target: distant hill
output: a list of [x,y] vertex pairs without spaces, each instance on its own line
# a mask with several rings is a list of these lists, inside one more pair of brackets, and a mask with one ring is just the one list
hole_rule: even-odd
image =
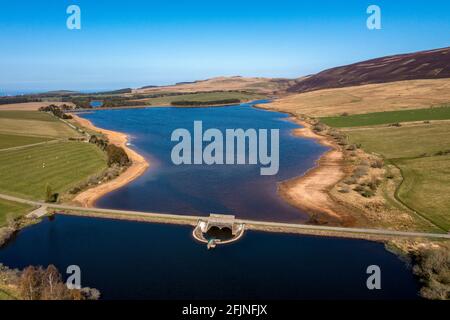
[[143,94],[148,94],[162,92],[197,92],[220,91],[242,91],[266,94],[273,94],[285,90],[296,83],[296,80],[284,79],[276,79],[257,77],[248,77],[234,76],[232,77],[218,77],[205,80],[199,80],[191,82],[182,82],[169,86],[159,86],[157,87],[149,86],[134,90],[134,93]]
[[329,69],[303,79],[299,79],[294,85],[287,89],[288,92],[294,92],[299,93],[331,88],[339,88],[360,85],[392,82],[405,80],[450,78],[450,47],[445,48],[384,57],[356,63],[354,64]]

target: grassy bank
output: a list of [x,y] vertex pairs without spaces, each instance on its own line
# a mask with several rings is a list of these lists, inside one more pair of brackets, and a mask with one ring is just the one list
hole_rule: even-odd
[[320,121],[332,127],[336,127],[340,128],[345,127],[371,126],[375,125],[388,124],[403,122],[407,122],[431,120],[446,120],[450,119],[450,106],[445,106],[441,107],[438,107],[422,109],[409,110],[381,112],[351,115],[344,115],[333,117],[326,117],[320,118]]
[[445,154],[450,148],[450,123],[431,124],[407,125],[400,127],[379,127],[344,130],[351,143],[358,144],[366,151],[382,155],[387,161],[400,169],[403,177],[403,181],[396,193],[397,198],[412,209],[418,212],[443,230],[450,230],[450,198],[446,195],[450,194],[450,156]]
[[9,221],[20,217],[30,212],[33,208],[29,205],[21,204],[0,199],[0,228],[8,225]]

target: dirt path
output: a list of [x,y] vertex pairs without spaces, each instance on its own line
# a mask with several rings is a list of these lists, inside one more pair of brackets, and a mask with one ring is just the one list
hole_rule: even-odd
[[148,161],[142,156],[127,146],[128,138],[126,134],[96,127],[88,120],[80,117],[74,114],[72,114],[74,120],[82,126],[105,135],[108,139],[110,143],[114,144],[123,148],[132,162],[131,166],[117,178],[108,182],[87,190],[77,195],[73,200],[74,201],[80,204],[84,207],[93,207],[98,199],[110,192],[124,186],[139,177],[146,171],[149,166]]
[[344,157],[342,152],[338,146],[327,137],[316,134],[308,123],[293,118],[291,119],[305,128],[293,130],[296,136],[314,139],[323,145],[332,148],[320,158],[314,168],[308,171],[305,175],[288,180],[280,184],[279,189],[280,195],[290,203],[311,215],[311,222],[322,224],[342,225],[347,226],[354,224],[354,219],[330,197],[328,192],[345,176],[343,163]]

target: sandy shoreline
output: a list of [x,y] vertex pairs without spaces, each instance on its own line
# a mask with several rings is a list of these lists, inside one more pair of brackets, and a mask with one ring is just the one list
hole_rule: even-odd
[[80,125],[86,128],[103,134],[108,138],[109,142],[123,148],[132,162],[132,165],[124,172],[114,179],[110,181],[82,192],[75,197],[73,201],[78,203],[85,207],[94,207],[96,201],[100,198],[108,193],[124,186],[139,177],[148,169],[149,165],[148,161],[141,155],[127,146],[128,138],[126,134],[96,127],[88,120],[80,117],[74,114],[72,114],[74,120]]
[[327,137],[315,133],[312,129],[311,124],[300,120],[293,116],[290,119],[304,127],[292,130],[295,136],[313,139],[322,145],[330,147],[330,150],[324,153],[316,162],[316,166],[306,172],[304,175],[284,181],[279,185],[279,195],[292,205],[310,214],[310,222],[317,224],[339,225],[344,226],[350,226],[354,224],[354,218],[350,215],[334,200],[330,197],[329,192],[337,183],[345,177],[344,166],[344,154],[336,143]]

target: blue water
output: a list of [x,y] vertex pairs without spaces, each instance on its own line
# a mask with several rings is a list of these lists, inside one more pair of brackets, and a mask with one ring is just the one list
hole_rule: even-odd
[[101,107],[103,105],[103,101],[95,100],[93,101],[91,101],[90,104],[91,107],[96,108]]
[[[383,244],[369,241],[251,232],[247,232],[239,242],[210,251],[192,239],[190,227],[63,216],[56,216],[54,220],[48,220],[25,229],[0,252],[0,262],[13,267],[22,268],[29,265],[42,265],[55,264],[62,272],[70,265],[80,265],[83,286],[98,287],[104,299],[378,299],[417,299],[418,284],[404,263],[395,256],[385,250]],[[366,268],[374,264],[381,268],[381,290],[368,290],[366,286]]]
[[[123,132],[131,136],[132,147],[149,159],[151,167],[143,176],[126,186],[107,195],[98,201],[97,206],[107,208],[117,208],[130,210],[151,211],[183,214],[206,215],[212,212],[217,213],[233,214],[242,218],[291,222],[305,222],[307,215],[286,203],[277,193],[277,183],[284,180],[300,175],[313,166],[315,161],[326,149],[312,140],[302,139],[292,136],[291,130],[299,126],[287,120],[288,115],[256,109],[247,104],[238,106],[215,108],[176,108],[166,107],[141,109],[103,110],[81,115],[100,127]],[[197,120],[203,120],[203,130],[210,128],[218,128],[224,133],[226,129],[247,128],[264,129],[280,129],[280,170],[276,176],[260,176],[260,165],[174,165],[171,160],[171,151],[176,142],[171,142],[171,133],[178,128],[185,128],[193,132],[193,123]]]
[[[29,265],[42,265],[55,264],[62,272],[70,265],[80,265],[82,272],[82,285],[99,288],[104,299],[380,299],[417,299],[418,283],[404,263],[392,254],[386,251],[381,243],[357,240],[252,232],[248,232],[236,243],[208,251],[205,246],[194,241],[191,227],[62,216],[55,217],[24,229],[0,251],[0,262],[11,267],[23,268]],[[98,126],[131,134],[134,148],[150,159],[151,167],[146,174],[129,185],[101,199],[98,204],[103,207],[169,212],[207,214],[211,212],[232,213],[240,217],[286,221],[305,221],[307,216],[284,202],[276,193],[277,182],[299,175],[309,168],[325,149],[313,141],[292,137],[290,130],[297,127],[282,114],[264,111],[243,105],[234,107],[190,109],[160,108],[148,109],[100,111],[84,115]],[[173,166],[170,160],[171,143],[170,136],[174,128],[191,128],[194,120],[203,120],[204,127],[233,128],[277,128],[281,130],[280,171],[277,176],[259,176],[259,166]],[[378,265],[381,269],[381,290],[369,291],[366,286],[368,265]]]

